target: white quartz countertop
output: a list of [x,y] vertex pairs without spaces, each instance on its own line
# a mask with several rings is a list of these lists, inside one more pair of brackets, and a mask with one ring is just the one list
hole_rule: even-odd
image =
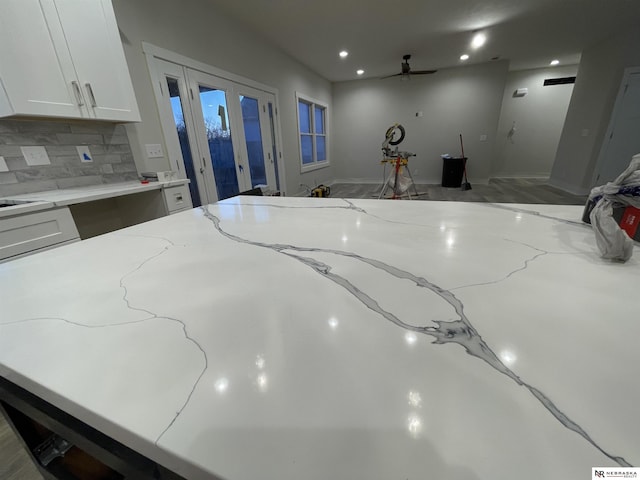
[[592,230],[580,222],[583,207],[481,204],[477,203],[253,197],[237,197],[0,265],[0,375],[189,479],[272,480],[380,479],[497,480],[585,480],[594,466],[640,466],[640,427],[638,253],[625,265],[600,259]]
[[146,184],[139,182],[126,182],[114,184],[105,184],[54,190],[4,197],[4,199],[16,201],[43,202],[48,202],[58,207],[121,196],[186,184],[190,180],[184,179],[165,182],[150,182]]

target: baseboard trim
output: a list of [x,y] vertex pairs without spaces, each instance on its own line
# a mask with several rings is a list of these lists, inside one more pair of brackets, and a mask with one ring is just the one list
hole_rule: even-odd
[[574,185],[566,182],[551,178],[549,178],[548,184],[554,187],[574,195],[587,195],[590,193],[590,189],[586,189],[583,187],[577,187]]
[[528,174],[524,175],[506,174],[495,174],[490,177],[490,179],[525,179],[548,180],[550,178],[548,174]]

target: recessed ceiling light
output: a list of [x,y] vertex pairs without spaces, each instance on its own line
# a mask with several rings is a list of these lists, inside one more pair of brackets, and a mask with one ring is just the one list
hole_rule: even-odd
[[476,33],[472,40],[471,44],[472,48],[476,49],[481,47],[485,44],[486,40],[486,35],[483,33]]
[[340,58],[345,58],[349,55],[348,51],[344,50],[342,51],[340,51],[339,54]]
[[362,75],[366,72],[364,70],[360,69],[359,69],[356,71],[357,75]]
[[469,59],[469,55],[468,54],[464,54],[460,56],[460,60],[465,61]]
[[559,64],[560,63],[559,60],[555,59],[550,62],[550,65],[554,66]]

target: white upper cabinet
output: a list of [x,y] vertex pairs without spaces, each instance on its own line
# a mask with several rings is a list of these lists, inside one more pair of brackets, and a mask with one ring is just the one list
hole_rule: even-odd
[[0,19],[0,116],[22,115],[94,119],[113,121],[141,121],[113,10],[110,0],[2,0]]

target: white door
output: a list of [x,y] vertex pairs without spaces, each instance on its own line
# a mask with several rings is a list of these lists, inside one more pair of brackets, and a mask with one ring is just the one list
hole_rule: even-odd
[[2,2],[0,18],[0,75],[5,90],[11,101],[11,105],[2,105],[0,115],[9,115],[15,112],[25,114],[80,118],[89,116],[75,72],[55,6],[51,0],[11,0]]
[[277,117],[278,113],[275,95],[265,92],[268,126],[268,133],[270,140],[271,151],[267,158],[269,163],[273,166],[275,178],[275,190],[282,193],[281,186],[285,185],[283,160],[281,150],[281,134],[279,126],[280,125]]
[[177,171],[180,178],[186,178],[190,180],[189,188],[193,206],[197,207],[208,201],[205,172],[204,166],[198,152],[195,129],[188,92],[184,67],[173,63],[161,60],[154,61],[155,76],[159,81],[154,82],[163,132],[166,142],[167,153],[170,169]]
[[140,121],[138,109],[111,2],[110,0],[53,0],[64,31],[64,35],[74,64],[82,92],[92,116],[98,119],[120,121]]
[[[143,43],[152,79],[171,168],[179,171],[182,178],[190,178],[192,201],[195,206],[214,202],[237,195],[262,184],[274,191],[281,191],[284,184],[284,170],[280,145],[281,135],[277,111],[277,102],[275,94],[247,79],[242,83],[238,82],[238,77],[210,66],[211,73],[205,72],[201,63],[190,66],[192,61],[181,56]],[[234,82],[227,77],[235,77]]]
[[205,172],[208,197],[208,203],[234,196],[250,188],[248,180],[248,167],[238,153],[240,151],[241,125],[236,117],[237,111],[231,111],[230,104],[234,94],[232,83],[224,79],[195,70],[187,69],[187,75],[197,140],[200,154]]
[[595,181],[595,185],[601,185],[614,179],[627,168],[632,156],[640,152],[640,72],[625,76],[612,117],[608,133],[609,137],[605,141],[599,171]]
[[275,160],[273,153],[272,135],[270,133],[269,115],[267,107],[268,103],[268,93],[242,85],[236,85],[235,90],[240,114],[244,140],[242,143],[239,157],[248,167],[250,189],[262,185],[266,186],[273,191],[277,189],[276,183]]

